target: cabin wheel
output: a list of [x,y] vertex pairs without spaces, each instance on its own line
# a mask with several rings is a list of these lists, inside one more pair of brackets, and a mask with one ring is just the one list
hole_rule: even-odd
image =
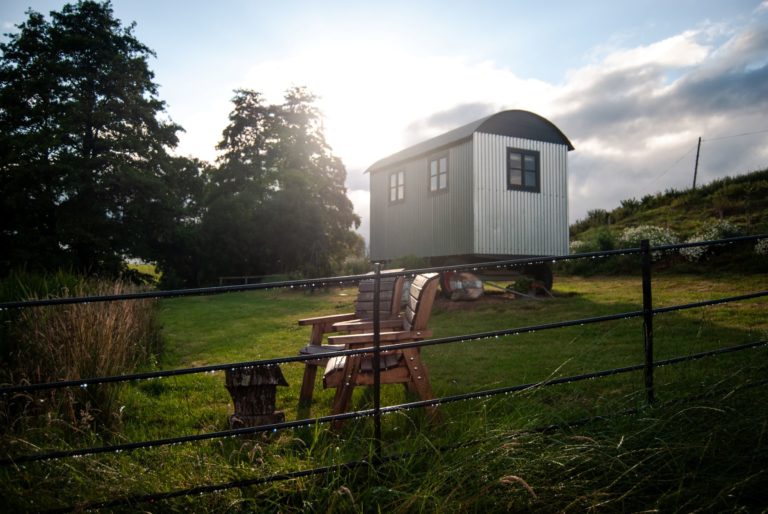
[[441,294],[446,298],[450,299],[454,291],[453,287],[452,282],[454,278],[457,273],[456,271],[444,271],[440,273],[440,279],[439,279]]
[[445,275],[441,274],[441,290],[443,295],[447,298],[453,301],[471,301],[476,300],[484,294],[484,288],[483,281],[474,273],[467,271],[448,272]]
[[547,263],[542,263],[538,264],[533,264],[526,266],[523,270],[523,274],[541,283],[549,291],[551,291],[553,284],[553,276],[551,266]]

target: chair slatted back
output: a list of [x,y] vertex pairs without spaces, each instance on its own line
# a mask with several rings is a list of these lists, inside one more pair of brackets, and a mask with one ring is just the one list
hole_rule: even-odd
[[408,302],[405,310],[404,319],[404,329],[410,331],[426,329],[436,294],[437,290],[439,273],[427,273],[418,275],[414,278],[409,289]]
[[[404,281],[403,277],[387,277],[380,279],[379,302],[379,314],[381,320],[390,319],[397,316],[400,310],[400,302]],[[374,279],[367,279],[360,282],[358,290],[358,295],[355,308],[355,316],[359,319],[371,320],[374,316]]]

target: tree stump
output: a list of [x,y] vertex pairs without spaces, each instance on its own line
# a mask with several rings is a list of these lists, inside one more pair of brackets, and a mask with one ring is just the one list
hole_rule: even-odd
[[286,419],[283,411],[275,411],[276,386],[288,386],[279,366],[260,366],[225,370],[225,380],[226,388],[231,396],[234,404],[234,414],[229,418],[230,428],[252,427],[282,422]]

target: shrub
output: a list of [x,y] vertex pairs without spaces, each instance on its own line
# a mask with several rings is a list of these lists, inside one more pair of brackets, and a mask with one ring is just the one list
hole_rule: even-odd
[[738,211],[743,202],[743,199],[734,197],[734,190],[739,189],[737,184],[730,184],[715,192],[712,196],[712,204],[714,212],[721,218],[727,215],[733,214]]
[[349,257],[343,261],[338,270],[336,270],[335,274],[342,275],[358,275],[367,273],[372,271],[373,267],[369,258],[367,257]]
[[430,266],[429,258],[412,255],[407,255],[393,259],[387,264],[387,268],[403,268],[407,270],[425,268]]
[[635,213],[639,210],[641,206],[641,202],[634,198],[628,198],[630,199],[620,200],[620,206],[612,212],[615,214],[617,220],[625,218]]
[[[728,220],[719,220],[705,229],[697,233],[685,242],[695,242],[716,240],[741,235],[742,230]],[[691,262],[697,262],[712,252],[712,246],[700,246],[696,247],[681,248],[680,253],[685,259]]]
[[764,238],[758,240],[755,246],[754,251],[759,255],[768,256],[768,238]]
[[[0,373],[4,383],[36,383],[86,378],[126,373],[157,358],[162,349],[160,328],[156,321],[156,302],[152,300],[98,302],[22,309],[7,321],[8,325],[4,335],[7,358]],[[49,420],[58,417],[72,426],[82,428],[93,424],[108,428],[115,428],[119,421],[116,405],[117,385],[106,384],[85,388],[68,388],[2,401],[3,425],[9,426],[26,420],[25,414],[46,414]],[[79,279],[74,284],[72,276],[61,275],[47,280],[30,277],[38,292],[27,295],[29,299],[57,296],[75,296],[121,294],[134,291],[134,287],[124,283]],[[18,283],[19,289],[28,290],[24,284]],[[59,287],[66,281],[68,286]]]
[[[675,244],[679,241],[678,237],[669,229],[651,225],[642,225],[637,227],[625,228],[619,238],[619,242],[623,247],[639,246],[641,241],[647,239],[651,246],[657,246]],[[654,261],[659,259],[663,256],[661,251],[655,251],[652,253]]]
[[598,227],[611,224],[611,215],[605,209],[595,209],[587,211],[587,217],[572,224],[569,229],[571,236],[574,236],[591,228]]
[[579,240],[574,240],[569,243],[569,253],[572,254],[584,253],[589,251],[588,247],[586,242]]
[[638,246],[641,240],[648,239],[651,245],[656,246],[678,243],[678,239],[674,232],[669,229],[651,225],[641,225],[641,226],[626,228],[619,238],[619,242],[623,245],[629,245]]
[[604,251],[613,250],[616,246],[616,240],[614,235],[609,229],[605,228],[601,228],[595,233],[594,238],[594,243],[596,251]]

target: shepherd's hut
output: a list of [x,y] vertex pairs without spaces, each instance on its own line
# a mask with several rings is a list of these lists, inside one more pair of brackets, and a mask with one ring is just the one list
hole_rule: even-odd
[[[568,152],[574,149],[570,141],[553,123],[538,115],[524,110],[506,110],[467,124],[379,160],[367,169],[370,179],[370,209],[371,219],[370,248],[372,260],[385,261],[408,255],[428,258],[433,265],[457,264],[525,257],[561,255],[568,253]],[[551,272],[548,267],[529,268],[534,275],[551,285]]]

